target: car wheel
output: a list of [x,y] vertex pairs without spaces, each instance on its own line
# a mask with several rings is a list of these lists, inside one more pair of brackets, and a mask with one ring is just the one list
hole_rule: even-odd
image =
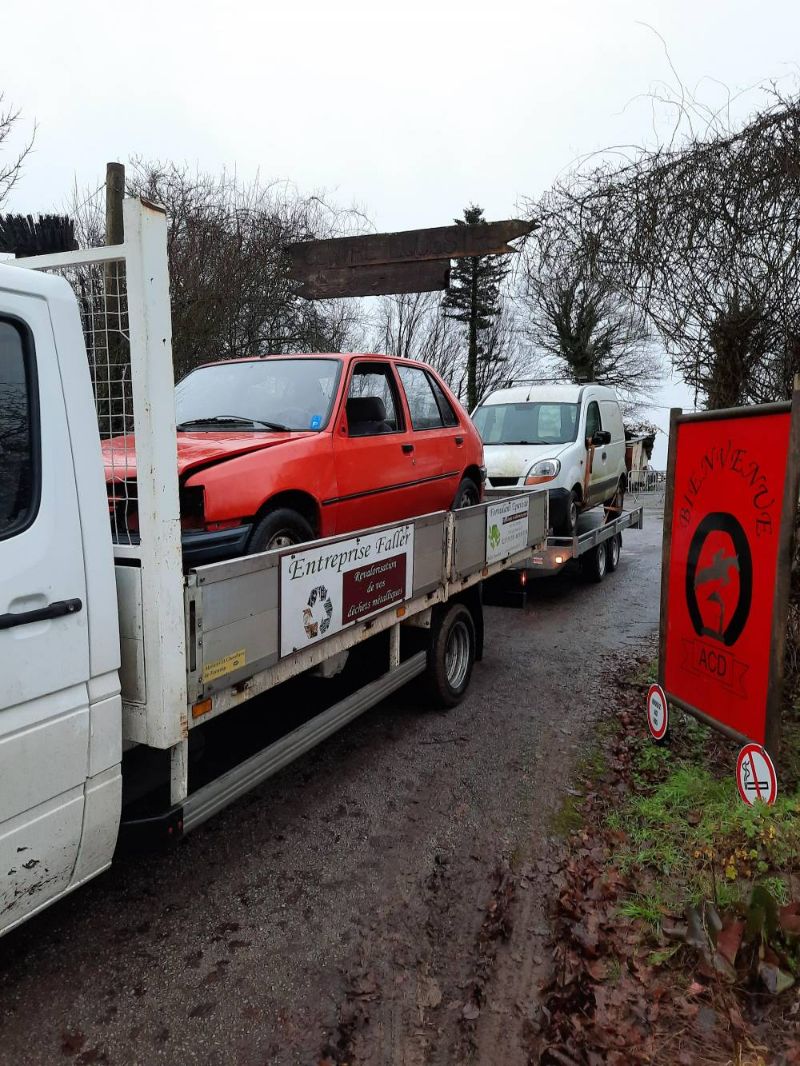
[[476,649],[476,633],[472,612],[462,603],[455,603],[440,616],[438,624],[434,627],[428,651],[428,659],[425,676],[425,686],[429,697],[435,706],[442,708],[452,708],[460,702],[468,687],[475,659]]
[[582,557],[582,571],[587,580],[597,583],[601,582],[604,578],[606,573],[608,559],[607,546],[605,542],[599,544]]
[[480,491],[478,487],[471,478],[464,478],[460,483],[453,502],[451,509],[455,510],[476,505],[480,502]]
[[296,511],[286,507],[279,507],[264,515],[256,524],[247,545],[247,554],[253,554],[291,546],[309,541],[314,538],[314,533],[308,521]]
[[620,480],[614,495],[606,504],[606,521],[612,521],[619,516],[624,506],[624,499],[627,486],[626,478],[622,477]]
[[607,550],[607,571],[614,572],[618,567],[621,549],[621,534],[617,534],[611,538],[606,542]]
[[574,537],[576,533],[580,508],[580,497],[576,491],[572,489],[564,516],[555,530],[555,535],[559,536]]

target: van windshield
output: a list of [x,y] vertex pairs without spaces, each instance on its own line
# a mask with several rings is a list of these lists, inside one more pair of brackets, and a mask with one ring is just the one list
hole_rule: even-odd
[[202,366],[188,374],[176,387],[176,418],[179,428],[212,432],[224,429],[249,430],[322,430],[328,422],[342,362],[335,359],[301,359],[266,357],[257,361],[233,362]]
[[538,402],[522,402],[520,403],[490,404],[482,405],[474,412],[473,420],[485,445],[504,444],[565,444],[576,439],[578,403]]

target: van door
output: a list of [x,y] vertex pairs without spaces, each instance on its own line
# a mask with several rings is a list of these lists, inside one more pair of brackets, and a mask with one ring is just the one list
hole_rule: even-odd
[[604,429],[608,430],[611,435],[611,441],[606,450],[608,454],[607,465],[607,477],[615,479],[611,489],[616,488],[621,477],[626,476],[625,453],[626,449],[624,425],[619,403],[613,400],[600,401],[600,411]]
[[608,477],[607,470],[607,463],[608,453],[604,446],[597,445],[593,447],[592,442],[595,434],[603,429],[599,405],[596,400],[590,400],[587,405],[584,436],[585,436],[588,457],[586,461],[590,463],[590,468],[588,488],[588,504],[593,505],[598,504],[605,498],[603,494],[605,483]]
[[89,648],[82,538],[70,441],[52,328],[45,299],[0,287],[0,678],[0,933],[67,889],[76,861],[81,837],[89,740]]

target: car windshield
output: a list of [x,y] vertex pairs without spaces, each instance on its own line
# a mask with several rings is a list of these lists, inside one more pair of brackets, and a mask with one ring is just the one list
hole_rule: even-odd
[[483,404],[474,413],[473,420],[485,445],[504,444],[564,444],[574,440],[576,436],[578,405],[573,403],[541,402]]
[[176,421],[179,428],[210,432],[228,429],[261,431],[270,430],[318,431],[324,429],[329,419],[342,362],[333,358],[307,359],[267,357],[259,360],[202,366],[189,374],[176,385]]

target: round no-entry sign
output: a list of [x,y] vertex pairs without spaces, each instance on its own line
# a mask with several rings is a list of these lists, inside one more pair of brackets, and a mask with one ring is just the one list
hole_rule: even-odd
[[741,749],[737,762],[737,785],[742,800],[749,805],[753,805],[759,800],[769,805],[774,804],[777,796],[777,778],[775,768],[767,751],[758,744],[750,743]]
[[657,684],[652,684],[649,689],[647,699],[647,716],[649,729],[654,739],[662,740],[667,732],[669,716],[667,700],[663,689]]

